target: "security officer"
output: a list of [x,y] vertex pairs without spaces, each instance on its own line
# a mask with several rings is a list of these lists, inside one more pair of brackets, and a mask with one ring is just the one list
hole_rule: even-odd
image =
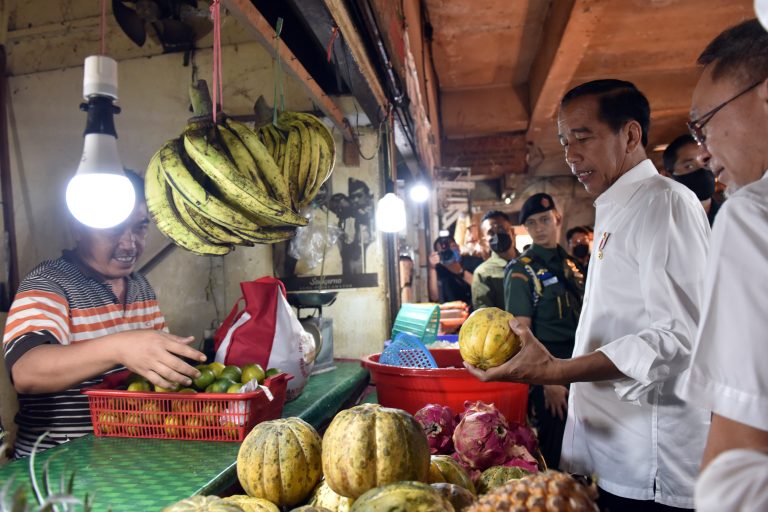
[[473,308],[478,309],[484,307],[496,307],[501,309],[505,308],[504,287],[504,280],[505,268],[509,260],[519,255],[515,246],[515,235],[513,225],[506,213],[496,210],[491,210],[484,215],[480,223],[481,234],[492,251],[490,258],[485,261],[474,270],[471,288]]
[[[557,243],[562,219],[551,196],[540,192],[528,198],[520,211],[520,224],[524,225],[534,242],[519,258],[510,260],[505,270],[505,309],[514,315],[524,325],[529,326],[535,335],[556,358],[571,358],[584,290],[584,277],[577,262]],[[537,429],[542,454],[549,467],[558,468],[567,411],[568,388],[560,385],[532,386],[529,398],[529,413]]]

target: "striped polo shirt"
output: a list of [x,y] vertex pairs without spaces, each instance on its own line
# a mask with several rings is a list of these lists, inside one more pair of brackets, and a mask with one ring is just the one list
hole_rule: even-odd
[[[143,329],[166,330],[164,318],[160,311],[154,291],[144,276],[134,273],[127,277],[125,304],[120,303],[109,285],[81,263],[73,252],[65,251],[61,258],[44,262],[29,273],[21,283],[8,315],[3,340],[5,362],[9,375],[13,366],[27,351],[44,344],[61,344],[86,343],[95,338],[128,330]],[[44,449],[93,432],[87,397],[81,393],[82,389],[98,384],[107,375],[123,369],[119,366],[65,391],[39,394],[19,394],[19,411],[15,419],[18,429],[14,456],[22,457],[30,454],[35,441],[45,430],[51,433],[40,446]]]

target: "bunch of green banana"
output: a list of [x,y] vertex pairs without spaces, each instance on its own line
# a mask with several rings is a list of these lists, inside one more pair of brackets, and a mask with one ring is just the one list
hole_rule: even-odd
[[294,237],[297,227],[305,226],[308,220],[298,212],[310,203],[332,172],[335,156],[335,145],[331,134],[322,122],[312,115],[294,112],[283,112],[275,125],[268,125],[255,130],[227,116],[218,124],[194,118],[179,138],[167,141],[152,157],[145,178],[146,195],[149,211],[161,231],[178,245],[198,254],[215,255],[227,254],[236,245],[275,243]]

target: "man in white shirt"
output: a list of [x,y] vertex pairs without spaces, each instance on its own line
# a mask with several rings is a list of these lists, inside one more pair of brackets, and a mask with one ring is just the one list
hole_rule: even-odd
[[710,157],[711,168],[728,187],[729,200],[722,207],[713,231],[701,306],[702,315],[688,379],[682,393],[686,399],[713,412],[712,423],[704,454],[700,478],[696,486],[696,508],[702,511],[768,510],[768,346],[766,342],[768,297],[768,154],[765,136],[768,125],[768,32],[754,18],[725,31],[710,43],[697,61],[705,68],[692,97],[690,132],[701,146],[703,158]]
[[693,507],[693,489],[709,421],[708,412],[687,405],[673,394],[676,381],[687,368],[699,317],[699,302],[710,226],[696,196],[683,185],[661,177],[645,153],[650,112],[647,100],[632,83],[616,80],[596,80],[571,89],[562,100],[558,117],[558,132],[569,168],[589,192],[596,197],[595,242],[572,359],[555,359],[527,329],[512,321],[513,329],[524,339],[521,352],[503,365],[484,372],[468,367],[480,380],[506,380],[540,384],[572,384],[560,466],[571,472],[597,475],[602,508],[619,511],[676,510]]

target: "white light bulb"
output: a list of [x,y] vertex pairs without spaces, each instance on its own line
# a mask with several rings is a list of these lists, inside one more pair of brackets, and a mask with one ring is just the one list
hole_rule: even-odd
[[378,201],[376,211],[376,225],[378,230],[385,232],[395,233],[403,230],[406,226],[406,214],[404,201],[398,197],[393,193],[388,193]]
[[135,205],[135,194],[132,182],[123,174],[89,173],[87,174],[76,174],[70,181],[67,187],[66,194],[67,206],[74,217],[83,224],[90,227],[103,229],[118,225],[126,220],[133,210]]
[[754,5],[755,12],[757,18],[766,30],[768,31],[768,0],[755,0]]
[[430,190],[425,184],[421,183],[415,183],[410,189],[410,193],[409,193],[411,200],[415,202],[420,203],[424,202],[428,200],[430,195]]

